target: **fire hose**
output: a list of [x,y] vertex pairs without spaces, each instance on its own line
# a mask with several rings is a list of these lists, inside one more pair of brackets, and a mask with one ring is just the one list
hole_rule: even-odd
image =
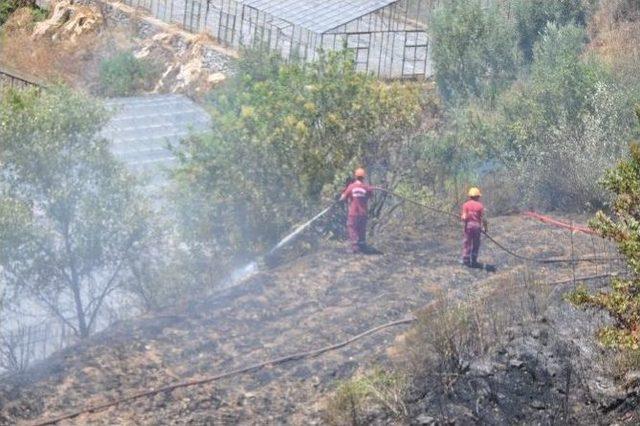
[[109,402],[82,409],[75,412],[51,419],[45,421],[33,423],[32,426],[38,426],[53,425],[66,420],[70,420],[78,417],[84,414],[96,413],[121,404],[142,398],[152,396],[177,389],[205,384],[217,381],[223,379],[259,370],[263,368],[301,359],[316,357],[324,353],[342,348],[352,343],[365,337],[379,332],[385,329],[392,327],[415,322],[416,318],[410,316],[403,319],[389,322],[367,330],[342,342],[317,349],[308,351],[295,353],[238,369],[218,374],[200,379],[181,382],[169,385],[160,388],[140,392]]
[[[206,377],[201,379],[179,382],[156,389],[143,391],[105,403],[96,405],[41,422],[33,423],[33,426],[53,425],[66,420],[71,420],[85,414],[95,413],[125,403],[177,389],[210,383],[227,378],[256,371],[263,368],[301,359],[316,357],[324,353],[342,348],[358,340],[391,327],[412,323],[416,321],[415,317],[410,316],[403,319],[389,322],[367,330],[342,342],[313,350],[299,352],[229,371]],[[541,259],[520,255],[501,244],[483,230],[484,235],[499,248],[512,256],[522,260],[541,263],[563,263],[612,260],[604,258],[590,257],[567,259]],[[458,221],[459,219],[457,215],[411,199],[394,192],[379,188],[375,188],[404,201]],[[272,252],[283,246],[309,226],[332,209],[338,202],[334,202],[313,218],[299,227],[275,247]],[[598,279],[612,276],[612,274],[607,274],[575,278],[571,280],[565,280],[554,282],[549,284],[564,284],[570,282]]]
[[[526,256],[516,252],[498,241],[483,229],[482,232],[488,240],[501,250],[515,258],[528,262],[544,264],[570,263],[589,262],[607,262],[620,259],[616,257],[606,257],[590,256],[574,258],[541,258]],[[395,192],[379,187],[375,187],[374,189],[391,195],[401,200],[425,209],[432,212],[449,218],[457,224],[460,220],[458,215],[412,199]],[[333,209],[340,201],[335,201],[311,219],[298,227],[290,234],[278,243],[267,255],[271,255],[288,243],[312,224]],[[548,222],[550,221],[557,226],[568,227],[563,223],[528,212],[527,216]],[[570,227],[584,232],[582,227]],[[592,235],[596,232],[588,230]]]
[[[499,242],[487,232],[484,229],[482,232],[488,240],[494,244],[497,247],[511,256],[524,261],[544,264],[563,263],[592,262],[604,262],[616,260],[620,259],[616,257],[612,258],[606,257],[591,256],[567,259],[565,258],[539,258],[522,255],[510,249],[503,244]],[[392,191],[380,188],[375,188],[381,191],[385,192],[401,200],[420,207],[443,216],[448,217],[458,223],[460,220],[459,216],[452,212],[439,209],[424,203],[419,202]]]

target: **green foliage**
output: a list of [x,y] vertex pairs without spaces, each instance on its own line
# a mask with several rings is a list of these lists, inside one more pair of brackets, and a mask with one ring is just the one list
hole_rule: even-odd
[[46,20],[48,16],[49,11],[46,9],[38,8],[40,7],[36,7],[32,9],[33,21],[36,22],[40,22]]
[[550,23],[562,26],[569,24],[574,24],[583,27],[586,25],[587,13],[586,2],[583,0],[517,0],[514,5],[514,11],[518,36],[518,45],[522,53],[524,59],[528,62],[532,62],[534,55],[534,46],[545,31],[546,26]]
[[608,171],[604,179],[604,186],[616,196],[611,206],[613,213],[609,215],[600,210],[590,224],[591,227],[616,243],[621,254],[626,258],[631,277],[627,279],[616,278],[612,282],[610,291],[591,294],[586,287],[581,287],[570,295],[569,299],[574,305],[606,311],[613,318],[614,324],[599,331],[599,337],[602,343],[609,346],[637,349],[640,347],[640,153],[640,145],[633,143],[630,149],[630,158],[620,162],[616,167]]
[[[479,170],[486,161],[488,154],[484,149],[485,145],[478,140],[479,133],[471,122],[474,118],[474,114],[470,114],[466,108],[451,108],[440,118],[445,125],[435,126],[422,132],[416,139],[416,143],[413,151],[415,156],[413,174],[405,178],[402,183],[402,188],[410,198],[414,198],[420,194],[425,197],[421,200],[444,210],[457,210],[460,200],[459,196],[465,192],[465,187],[471,182],[477,182],[480,176]],[[423,210],[419,215],[424,216]]]
[[107,141],[97,136],[106,119],[104,110],[88,98],[64,88],[54,87],[40,94],[33,92],[10,92],[0,99],[0,155],[3,172],[0,176],[0,236],[3,242],[0,248],[0,268],[2,279],[17,293],[34,298],[83,337],[90,333],[108,296],[122,286],[128,275],[127,261],[136,257],[138,243],[146,233],[146,222],[140,195],[135,191],[132,180],[111,155]]
[[[498,9],[481,7],[480,2],[446,1],[436,10],[431,27],[434,40],[433,53],[438,89],[447,103],[446,119],[442,125],[431,128],[421,140],[421,163],[435,165],[437,171],[446,160],[449,170],[438,178],[439,187],[458,192],[462,182],[478,182],[484,186],[497,179],[493,185],[500,193],[501,209],[532,205],[540,209],[558,208],[576,210],[600,208],[608,199],[609,193],[598,184],[600,174],[624,155],[627,142],[636,132],[630,106],[638,101],[640,81],[634,71],[617,73],[593,56],[585,53],[586,33],[584,26],[595,3],[589,0],[523,1],[514,3],[515,28],[505,21]],[[514,36],[518,37],[520,49],[527,60],[526,66],[517,59]],[[428,174],[419,181],[426,183],[434,178]]]
[[506,144],[503,149],[509,167],[516,170],[526,187],[525,191],[530,201],[552,208],[572,208],[597,207],[607,200],[607,195],[597,184],[600,174],[622,156],[633,125],[630,107],[632,99],[610,73],[593,58],[581,58],[585,31],[572,25],[561,27],[550,25],[536,46],[531,78],[526,86],[515,88],[502,99],[501,126]]
[[535,61],[532,66],[532,85],[535,92],[536,100],[544,109],[542,118],[547,122],[556,123],[562,120],[570,120],[574,117],[578,117],[587,101],[586,95],[592,91],[596,83],[602,80],[604,72],[599,69],[597,63],[581,60],[580,56],[585,45],[586,37],[584,29],[571,25],[560,27],[550,23],[546,28],[535,48]]
[[[387,170],[402,170],[401,164],[409,153],[410,136],[422,107],[419,93],[414,86],[397,84],[386,85],[365,74],[355,72],[352,60],[348,53],[332,53],[313,64],[286,64],[274,56],[250,53],[241,63],[237,74],[225,89],[213,93],[210,98],[213,121],[212,134],[192,138],[184,144],[182,166],[177,174],[180,201],[184,212],[182,226],[192,242],[202,242],[202,253],[209,252],[216,258],[231,258],[233,254],[250,254],[264,251],[288,230],[298,220],[317,210],[340,191],[344,176],[348,176],[356,165],[366,165],[373,181],[385,184],[395,176]],[[229,249],[223,257],[219,251]]]
[[451,103],[458,103],[474,97],[492,97],[514,80],[517,74],[519,60],[516,47],[516,35],[513,25],[503,17],[497,7],[484,9],[480,1],[453,0],[446,2],[435,12],[431,25],[431,31],[433,39],[433,58],[438,89],[444,98]]
[[115,56],[103,60],[100,65],[100,93],[106,96],[131,96],[151,87],[158,75],[158,69],[149,61],[145,59],[138,59],[129,51],[117,53]]
[[11,14],[18,9],[22,7],[28,7],[34,9],[38,9],[34,0],[0,0],[0,26],[4,24]]
[[633,131],[633,117],[630,106],[634,100],[633,94],[593,57],[582,57],[585,36],[584,30],[572,25],[560,27],[550,24],[535,47],[535,57],[529,76],[516,83],[497,98],[493,109],[489,109],[482,103],[473,103],[457,110],[457,119],[450,122],[447,127],[455,139],[469,150],[474,149],[479,160],[486,159],[486,168],[500,171],[516,192],[518,201],[523,205],[533,204],[540,208],[584,209],[601,206],[609,196],[597,183],[603,170],[607,169],[623,156],[626,144]]

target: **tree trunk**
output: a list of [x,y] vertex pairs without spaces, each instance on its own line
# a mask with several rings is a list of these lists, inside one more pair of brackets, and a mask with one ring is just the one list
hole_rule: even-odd
[[89,335],[89,329],[87,325],[86,317],[81,296],[80,280],[77,271],[74,257],[71,245],[68,228],[68,224],[65,224],[64,233],[65,248],[67,253],[68,260],[71,273],[71,280],[70,285],[73,292],[78,324],[78,330],[81,338],[87,338]]
[[[86,319],[81,297],[79,283],[77,284],[74,283],[72,288],[74,295],[74,299],[76,310],[78,322],[78,328],[81,338],[85,338],[89,336],[89,330],[87,326]],[[72,280],[76,281],[75,276]]]

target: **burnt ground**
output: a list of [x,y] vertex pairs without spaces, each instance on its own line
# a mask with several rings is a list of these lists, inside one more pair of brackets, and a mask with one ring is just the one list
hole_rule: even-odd
[[[36,422],[138,392],[185,380],[196,379],[296,352],[310,350],[341,341],[382,323],[403,318],[444,294],[448,297],[466,297],[476,289],[497,282],[496,277],[510,277],[527,269],[522,263],[485,241],[481,259],[498,266],[497,274],[458,266],[460,231],[443,226],[412,225],[383,231],[372,243],[385,254],[374,256],[349,255],[341,244],[324,243],[312,253],[256,275],[241,285],[217,293],[205,300],[194,300],[190,305],[143,318],[119,323],[83,343],[61,352],[19,376],[4,378],[0,388],[0,423],[7,424]],[[387,348],[408,328],[402,325],[368,337],[346,347],[314,358],[294,361],[212,383],[159,394],[79,417],[67,424],[310,424],[323,423],[321,399],[334,388],[337,381],[348,378],[360,368],[388,361]],[[575,235],[519,216],[493,219],[492,234],[522,254],[549,257],[570,256],[572,239],[576,256],[602,252],[603,243],[579,234]],[[535,265],[535,276],[540,279],[556,280],[571,277],[572,273],[565,265]],[[603,273],[589,264],[577,266],[576,275]],[[415,398],[415,407],[426,401],[426,393]]]

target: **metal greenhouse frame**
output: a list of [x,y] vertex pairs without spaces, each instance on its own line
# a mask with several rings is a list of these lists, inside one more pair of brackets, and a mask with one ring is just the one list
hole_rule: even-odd
[[317,59],[319,50],[339,50],[345,47],[354,51],[357,70],[372,73],[383,78],[422,78],[431,75],[430,46],[426,25],[430,12],[439,0],[124,0],[129,5],[146,9],[160,19],[180,24],[188,31],[208,33],[225,46],[236,48],[245,47],[260,47],[280,53],[284,58]]

